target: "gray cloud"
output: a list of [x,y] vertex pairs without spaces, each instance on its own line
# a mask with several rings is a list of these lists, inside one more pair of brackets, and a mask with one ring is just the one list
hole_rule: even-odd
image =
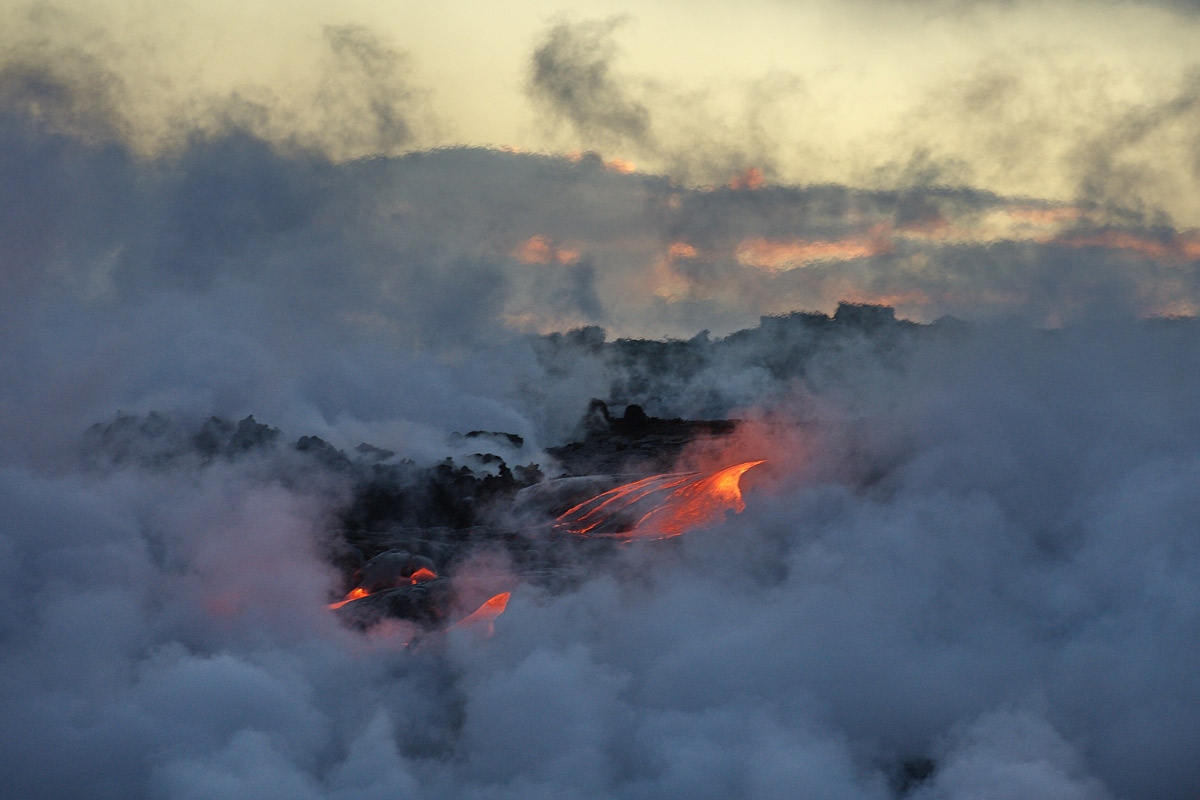
[[1200,180],[1200,160],[1194,158],[1191,164],[1163,163],[1147,156],[1157,150],[1144,147],[1148,143],[1181,132],[1191,153],[1200,152],[1200,139],[1194,134],[1200,115],[1200,71],[1194,70],[1181,80],[1179,88],[1163,101],[1131,109],[1104,132],[1081,143],[1074,156],[1080,165],[1079,193],[1081,200],[1102,205],[1119,217],[1141,224],[1172,224],[1171,215],[1161,201],[1181,186],[1190,187]]
[[612,62],[617,52],[611,35],[623,20],[616,18],[603,21],[559,22],[549,29],[532,55],[527,91],[536,102],[571,124],[584,139],[601,142],[629,141],[642,146],[652,143],[650,113],[642,103],[632,98],[623,86],[623,81],[612,74]]
[[617,68],[619,52],[616,39],[624,18],[557,23],[546,30],[529,63],[526,91],[537,108],[558,124],[567,123],[581,147],[603,151],[615,149],[654,161],[664,171],[679,181],[725,183],[751,166],[771,176],[780,152],[776,133],[772,128],[773,115],[783,103],[794,103],[803,95],[804,83],[796,76],[780,72],[766,74],[736,87],[742,106],[735,119],[712,108],[713,86],[687,90],[642,76],[622,73]]
[[369,30],[361,26],[326,26],[323,35],[333,55],[336,67],[328,73],[327,81],[318,94],[317,105],[324,117],[320,127],[324,134],[338,140],[350,151],[373,153],[393,153],[413,143],[416,137],[412,120],[413,109],[421,99],[408,77],[408,66],[404,55],[382,41]]

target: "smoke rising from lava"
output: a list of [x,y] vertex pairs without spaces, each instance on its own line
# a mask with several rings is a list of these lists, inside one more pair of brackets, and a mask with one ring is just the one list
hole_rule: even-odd
[[[339,164],[300,143],[285,147],[239,127],[199,133],[172,155],[141,156],[51,75],[0,97],[0,509],[0,715],[0,764],[12,795],[51,798],[387,798],[915,797],[1179,798],[1200,790],[1200,649],[1200,424],[1200,333],[1194,320],[1136,320],[1166,300],[1196,301],[1200,286],[1186,231],[1136,229],[1162,250],[1072,244],[1067,230],[1033,228],[1029,203],[969,190],[883,194],[829,186],[707,191],[605,169],[602,162],[464,149]],[[348,448],[366,440],[424,465],[472,449],[449,434],[488,429],[525,436],[528,458],[567,440],[591,396],[643,403],[656,416],[736,417],[748,422],[727,446],[685,452],[680,468],[767,459],[744,477],[746,510],[703,531],[622,549],[565,591],[548,591],[485,552],[473,567],[485,598],[499,576],[515,585],[490,638],[458,628],[419,648],[404,648],[415,627],[398,620],[364,633],[344,627],[326,606],[344,590],[328,555],[347,482],[280,447],[231,460],[78,465],[79,434],[119,412],[162,411],[172,422],[247,415]],[[907,290],[929,320],[954,310],[972,324],[908,325],[883,317],[832,321],[764,319],[755,333],[724,335],[805,298],[828,311],[847,287],[872,296]],[[793,261],[777,272],[737,263],[742,240],[855,241],[871,215],[888,219],[894,248],[845,261]],[[608,342],[597,328],[538,338],[560,322],[637,333],[718,333],[672,344]],[[511,253],[540,234],[580,257],[524,263]],[[1069,228],[1089,211],[1036,208]]]

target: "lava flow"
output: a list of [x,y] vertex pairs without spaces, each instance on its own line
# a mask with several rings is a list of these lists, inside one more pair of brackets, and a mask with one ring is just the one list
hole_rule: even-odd
[[343,600],[329,605],[329,609],[336,609],[342,607],[348,603],[368,596],[369,592],[361,587],[357,587],[349,592]]
[[494,631],[494,620],[504,612],[511,593],[504,592],[494,596],[486,601],[474,612],[456,623],[455,627],[478,629],[489,637]]
[[[418,569],[397,585],[415,585],[419,583],[436,579],[438,574],[427,568],[423,567]],[[372,594],[365,587],[359,586],[350,591],[343,600],[329,605],[329,609],[337,609],[353,601],[361,599]]]
[[760,460],[738,464],[710,473],[671,473],[656,475],[620,486],[577,505],[557,518],[557,523],[571,533],[583,536],[602,536],[624,538],[667,538],[720,521],[727,510],[740,513],[745,507],[740,488],[740,478],[748,470],[764,462]]

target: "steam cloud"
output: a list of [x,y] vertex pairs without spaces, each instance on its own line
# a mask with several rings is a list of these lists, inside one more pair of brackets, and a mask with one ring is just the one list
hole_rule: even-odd
[[[1180,231],[1089,225],[1086,208],[1050,234],[930,242],[902,236],[861,256],[813,259],[794,241],[784,261],[747,266],[736,257],[742,240],[858,241],[863,217],[901,232],[1029,208],[1031,204],[967,190],[864,192],[841,187],[692,191],[655,176],[618,175],[599,163],[465,149],[338,164],[303,143],[276,144],[235,123],[196,134],[174,153],[141,157],[72,77],[24,62],[7,65],[0,84],[0,581],[0,756],[7,794],[32,797],[311,798],[991,797],[1180,798],[1200,791],[1200,538],[1199,332],[1194,320],[1137,320],[1160,301],[1197,298],[1196,256]],[[623,392],[655,413],[733,415],[758,422],[740,446],[769,461],[768,477],[748,485],[745,513],[662,546],[630,547],[574,589],[554,595],[520,583],[489,640],[460,631],[412,652],[385,629],[364,634],[343,628],[326,608],[337,579],[323,552],[345,485],[274,450],[232,463],[83,471],[74,458],[80,432],[119,411],[159,410],[182,419],[253,414],[294,434],[317,434],[347,448],[365,439],[422,462],[443,457],[452,430],[511,430],[539,448],[564,441],[589,398]],[[869,335],[729,347],[696,370],[651,369],[603,356],[596,328],[575,333],[554,352],[527,331],[601,323],[627,333],[726,333],[803,302],[826,308],[850,287],[879,297],[908,291],[928,320],[953,311],[974,321],[895,341]],[[639,108],[612,94],[600,60],[586,95],[555,89],[576,124],[643,131]],[[358,29],[332,29],[329,40],[339,57],[381,75],[400,66]],[[387,110],[405,98],[385,93],[370,101],[384,147],[409,140],[411,129]],[[531,236],[545,236],[579,255],[533,264],[514,255]],[[781,378],[770,360],[780,347],[807,348],[804,374]],[[554,33],[537,58],[548,63],[572,42]],[[663,294],[633,291],[657,268]],[[1031,325],[1053,317],[1069,325],[1050,332]],[[765,245],[744,258],[779,258]]]

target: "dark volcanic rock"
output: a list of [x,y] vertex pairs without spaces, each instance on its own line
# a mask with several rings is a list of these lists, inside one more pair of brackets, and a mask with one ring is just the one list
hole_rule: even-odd
[[[688,340],[666,340],[618,339],[608,343],[604,329],[595,326],[541,337],[534,342],[539,364],[551,378],[569,378],[582,362],[600,370],[608,382],[605,395],[614,406],[638,404],[651,416],[679,413],[679,387],[703,387],[705,374],[732,374],[760,370],[780,385],[806,376],[819,355],[861,345],[864,350],[885,361],[893,354],[899,354],[914,337],[961,333],[963,324],[949,318],[930,326],[896,318],[892,307],[842,302],[832,316],[809,311],[761,317],[757,327],[736,331],[722,338],[711,338],[706,331]],[[708,418],[726,417],[739,405],[737,397],[724,396],[716,386],[709,392],[697,391],[688,398],[687,413]]]
[[419,468],[412,465],[379,465],[366,472],[356,487],[353,500],[341,517],[347,529],[381,530],[397,526],[466,528],[480,524],[492,509],[510,499],[519,490],[541,478],[539,470],[520,467],[515,474],[501,459],[496,474],[489,471],[481,474],[448,459],[431,468]]
[[368,627],[386,617],[394,617],[409,620],[433,627],[446,620],[451,610],[454,599],[452,581],[448,578],[439,578],[416,584],[380,591],[341,606],[335,611],[347,622],[359,627]]
[[512,433],[488,431],[474,430],[464,434],[464,439],[488,439],[500,442],[506,443],[517,449],[523,448],[524,444],[524,439],[520,436]]
[[252,415],[240,420],[224,448],[224,454],[228,457],[232,457],[237,454],[257,449],[266,449],[281,435],[280,431],[267,425],[256,422]]
[[378,463],[392,458],[396,455],[393,451],[371,445],[365,442],[355,446],[355,452],[365,461],[369,463]]
[[414,554],[405,550],[388,550],[370,559],[359,572],[357,584],[367,591],[372,593],[387,589],[403,587],[411,584],[413,575],[423,569],[437,575],[439,570],[431,558]]
[[311,456],[319,461],[328,468],[336,470],[346,470],[352,467],[353,463],[349,457],[343,452],[316,436],[302,436],[294,446],[297,451]]
[[620,418],[612,417],[605,402],[593,398],[581,424],[585,434],[582,440],[546,450],[559,462],[566,476],[592,475],[598,473],[651,473],[669,471],[685,446],[699,439],[725,436],[736,430],[736,420],[709,420],[665,419],[648,416],[639,405],[628,405]]
[[83,436],[81,446],[84,462],[94,468],[115,467],[133,464],[148,469],[165,469],[187,462],[204,465],[218,459],[231,461],[253,452],[265,452],[274,446],[280,435],[279,430],[257,422],[251,414],[237,423],[217,417],[211,417],[199,424],[182,422],[153,411],[145,415],[118,414],[112,422],[94,424]]

